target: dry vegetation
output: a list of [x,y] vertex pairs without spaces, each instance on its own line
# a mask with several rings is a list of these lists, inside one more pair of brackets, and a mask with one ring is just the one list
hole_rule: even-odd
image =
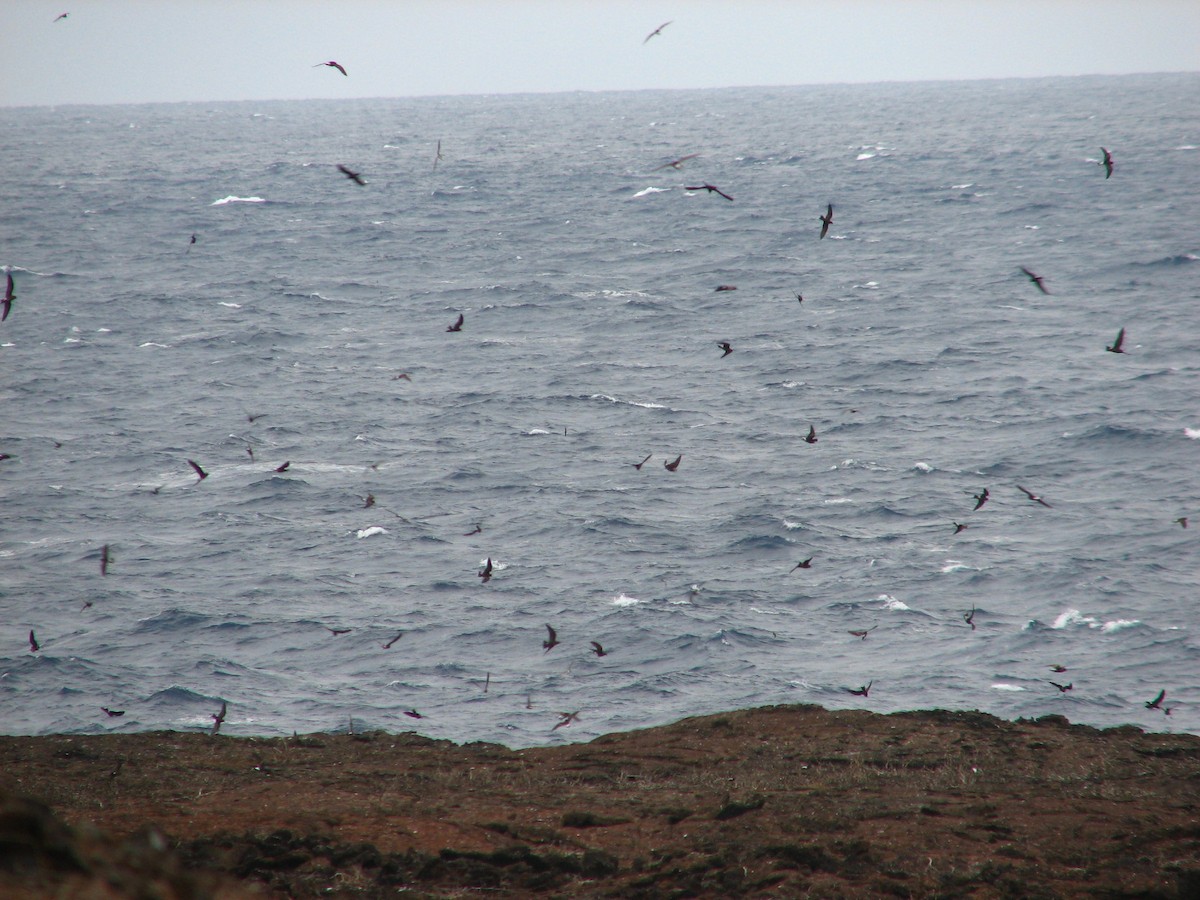
[[[980,713],[917,712],[886,716],[789,705],[690,719],[662,728],[602,737],[587,744],[517,751],[486,744],[455,745],[408,734],[318,735],[266,740],[174,733],[0,739],[0,872],[17,896],[137,896],[136,884],[155,885],[159,897],[251,896],[416,897],[498,896],[611,897],[1200,897],[1200,737],[1141,733],[1136,727],[1099,731],[1052,718],[1011,724]],[[19,796],[48,803],[55,816]]]

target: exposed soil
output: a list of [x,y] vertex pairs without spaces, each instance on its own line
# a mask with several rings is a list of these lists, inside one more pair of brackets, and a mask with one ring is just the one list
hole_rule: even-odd
[[182,733],[0,738],[0,893],[5,897],[488,897],[1009,897],[1200,898],[1200,737],[1073,726],[1060,717],[1009,723],[981,713],[918,712],[887,715],[787,705],[695,718],[664,727],[602,737],[585,744],[516,751],[489,744],[456,745],[411,734],[310,735],[284,739],[255,739]]

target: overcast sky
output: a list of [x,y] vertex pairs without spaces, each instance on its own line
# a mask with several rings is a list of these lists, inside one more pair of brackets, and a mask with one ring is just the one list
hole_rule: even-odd
[[[1200,70],[1200,0],[603,0],[128,0],[0,0],[0,106],[294,98],[337,98],[926,80]],[[336,59],[350,74],[312,65]],[[643,44],[646,35],[670,19],[662,33]]]

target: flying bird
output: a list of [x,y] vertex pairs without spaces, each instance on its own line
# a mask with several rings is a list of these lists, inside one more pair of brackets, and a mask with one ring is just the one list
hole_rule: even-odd
[[487,583],[492,576],[493,570],[493,564],[492,559],[488,556],[484,567],[478,574],[482,583]]
[[590,644],[593,652],[598,658],[606,656],[607,652],[599,642],[595,641],[591,641]]
[[652,37],[661,35],[663,29],[673,22],[673,20],[669,20],[659,26],[646,36],[643,42],[644,46]]
[[69,17],[69,12],[63,12],[56,17],[53,21],[53,24],[61,20],[65,19]]
[[686,186],[684,190],[693,191],[705,190],[711,193],[715,193],[728,200],[729,201],[734,201],[733,197],[725,193],[715,186],[707,183],[700,186]]
[[268,414],[263,414],[247,414],[247,421],[252,424],[258,419],[266,416]]
[[100,571],[102,576],[106,576],[111,559],[109,545],[106,544],[102,546],[100,561]]
[[438,163],[444,159],[441,152],[441,142],[440,138],[437,142],[437,145],[435,153],[435,158],[433,164],[433,168],[436,170]]
[[732,353],[733,350],[729,342],[718,342],[717,346],[724,351],[722,358]]
[[188,249],[189,254],[192,245],[196,244],[197,240],[197,237],[195,233],[191,233]]
[[810,430],[808,434],[804,439],[805,443],[814,444],[818,442],[815,430],[815,426],[810,425]]
[[289,469],[290,465],[290,459],[274,469],[275,473],[284,473]]
[[314,67],[319,67],[323,66],[335,68],[345,76],[349,75],[348,74],[343,66],[335,61],[332,60],[320,63],[311,66]]
[[404,711],[404,715],[416,719],[421,719],[425,717],[414,709]]
[[1044,499],[1019,485],[1016,487],[1023,492],[1031,502],[1035,502],[1048,508],[1051,508],[1051,505],[1047,503]]
[[560,720],[552,729],[552,731],[556,730],[561,727],[567,726],[578,719],[579,711],[569,712],[571,713],[563,712],[559,713]]
[[869,691],[873,684],[873,680],[857,689],[846,689],[850,694],[858,696],[869,697]]
[[798,293],[796,295],[797,302],[801,304],[803,303],[803,299],[802,294]]
[[681,461],[682,455],[680,454],[673,462],[664,462],[664,466],[667,471],[675,472],[678,468]]
[[113,710],[102,706],[101,709],[110,717],[119,717],[125,714],[125,710]]
[[721,292],[736,291],[737,287],[734,285],[723,284],[718,286],[714,290],[714,292]]
[[370,508],[374,506],[376,501],[373,493],[368,493],[364,499],[364,508]]
[[471,536],[482,532],[481,524],[476,524],[473,530],[469,532],[463,534],[463,536]]
[[871,628],[863,630],[850,630],[848,633],[865,641],[867,635],[879,626],[872,626]]
[[1106,180],[1111,177],[1114,167],[1114,163],[1110,152],[1105,148],[1101,147],[1104,159],[1096,163],[1106,170]]
[[1113,345],[1105,347],[1106,351],[1120,354],[1125,352],[1123,349],[1123,344],[1125,336],[1125,329],[1123,326],[1119,331],[1113,344]]
[[1156,697],[1153,700],[1145,702],[1144,704],[1147,709],[1162,709],[1161,705],[1165,697],[1165,689],[1160,691]]
[[648,454],[642,461],[636,464],[632,464],[635,469],[640,470],[645,463],[652,457],[652,454]]
[[384,644],[380,646],[384,649],[389,649],[403,636],[403,632],[399,633],[393,638]]
[[464,315],[460,313],[455,323],[446,328],[446,332],[460,332],[464,323]]
[[823,239],[826,235],[833,220],[833,212],[832,205],[828,203],[826,214],[819,217],[822,225],[820,236]]
[[560,643],[557,639],[557,634],[555,629],[548,624],[545,625],[548,632],[548,638],[543,642],[544,652],[548,653],[552,649]]
[[325,626],[330,633],[335,636],[339,636],[343,634],[349,633],[352,629],[348,628],[334,628],[327,626]]
[[977,511],[987,502],[990,497],[990,493],[989,489],[985,487],[979,494],[972,495],[977,502],[972,511]]
[[974,617],[977,609],[973,606],[971,610],[963,615],[964,622],[969,625],[972,630],[976,630],[976,626],[974,622]]
[[1021,271],[1029,278],[1031,282],[1035,284],[1042,293],[1047,295],[1050,293],[1044,284],[1044,277],[1036,274],[1028,269],[1022,266]]
[[221,710],[216,714],[212,714],[211,717],[214,722],[211,733],[213,735],[218,735],[221,725],[225,719],[227,711],[227,705],[223,700]]
[[797,563],[790,572],[794,572],[797,569],[807,569],[811,568],[811,564],[814,557],[810,557]]
[[6,320],[11,310],[12,303],[16,298],[14,291],[14,281],[11,272],[6,272],[6,287],[4,296],[0,301],[0,322]]
[[954,534],[958,534],[964,530],[968,528],[968,525],[955,522],[953,522],[954,530]]
[[349,179],[361,186],[365,186],[366,182],[362,178],[360,173],[353,171],[343,164],[338,164],[337,169]]
[[193,460],[189,459],[187,461],[190,466],[198,476],[198,482],[203,480],[208,477],[208,473],[202,469],[200,465]]
[[1047,681],[1058,689],[1061,693],[1065,693],[1073,690],[1073,683],[1068,683],[1067,685],[1063,685],[1052,681]]
[[1189,521],[1187,517],[1181,517],[1174,520],[1174,524],[1175,523],[1179,524],[1182,528],[1186,529],[1188,526],[1188,521]]
[[30,652],[36,652],[40,650],[40,645],[36,639],[34,630],[31,629],[28,636]]
[[252,445],[248,442],[246,442],[245,450],[252,461],[255,459]]
[[697,158],[700,154],[694,153],[673,160],[657,167],[653,171],[657,171],[666,168],[673,168],[677,170],[681,169],[683,163],[693,158]]

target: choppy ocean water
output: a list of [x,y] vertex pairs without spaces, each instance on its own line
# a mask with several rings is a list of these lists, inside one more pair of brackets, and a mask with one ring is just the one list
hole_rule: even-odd
[[[0,705],[7,734],[205,728],[223,701],[229,735],[377,728],[520,746],[574,740],[734,707],[796,702],[884,711],[938,707],[1200,732],[1197,548],[1200,527],[1200,75],[397,100],[193,104],[1,110],[0,263],[13,268],[17,296],[0,337],[0,629]],[[1112,179],[1096,163],[1102,145],[1114,153]],[[818,239],[825,204],[835,206],[828,238]],[[1143,707],[1161,689],[1171,716]],[[1020,272],[1021,265],[1045,277],[1045,296]],[[362,188],[337,172],[339,162],[363,174]],[[684,190],[710,182],[735,198]],[[1125,354],[1105,353],[1123,327]],[[544,652],[547,622],[562,643]],[[658,166],[694,152],[681,171]]]

